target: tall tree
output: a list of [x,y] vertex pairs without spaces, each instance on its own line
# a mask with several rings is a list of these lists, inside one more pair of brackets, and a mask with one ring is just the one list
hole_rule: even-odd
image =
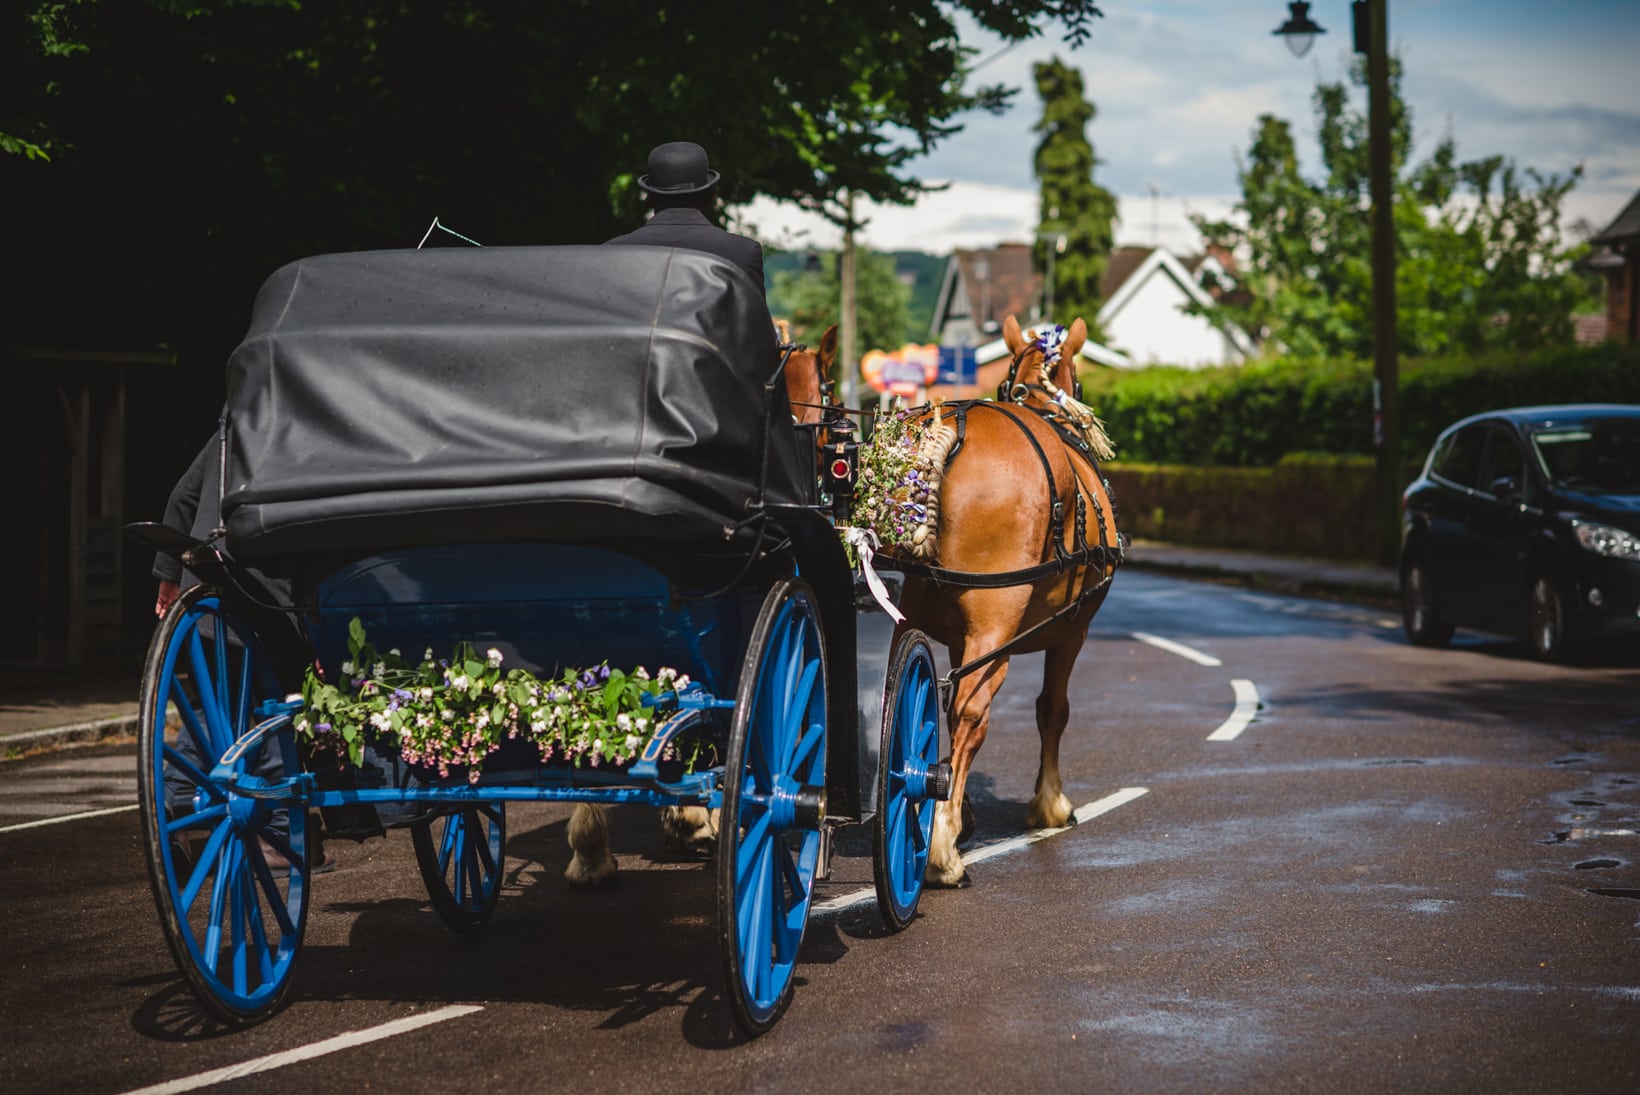
[[1052,319],[1083,317],[1095,339],[1101,338],[1096,317],[1101,303],[1099,285],[1106,271],[1113,246],[1117,206],[1115,195],[1092,180],[1098,161],[1085,129],[1096,115],[1096,107],[1085,97],[1081,72],[1056,58],[1033,66],[1033,75],[1044,112],[1033,129],[1042,135],[1035,152],[1034,170],[1039,182],[1040,206],[1038,237],[1033,252],[1037,267],[1050,281]]
[[[1572,265],[1583,249],[1563,243],[1558,227],[1563,200],[1582,173],[1578,166],[1563,176],[1541,174],[1496,156],[1459,163],[1453,136],[1443,137],[1425,162],[1409,166],[1412,138],[1411,116],[1400,93],[1400,64],[1393,61],[1391,107],[1395,202],[1398,338],[1402,353],[1413,356],[1498,347],[1529,349],[1571,340],[1571,314],[1588,294]],[[1238,164],[1242,193],[1234,218],[1218,221],[1195,218],[1205,238],[1237,250],[1247,262],[1242,281],[1248,297],[1214,309],[1280,348],[1302,356],[1371,356],[1372,344],[1367,122],[1350,89],[1364,87],[1364,68],[1357,62],[1347,83],[1323,83],[1313,95],[1320,150],[1320,177],[1307,180],[1300,170],[1290,124],[1269,114],[1261,117],[1248,156]]]

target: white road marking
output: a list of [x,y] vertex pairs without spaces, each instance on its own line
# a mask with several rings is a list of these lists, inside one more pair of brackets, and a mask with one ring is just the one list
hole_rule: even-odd
[[[1061,826],[1056,828],[1037,830],[1004,840],[963,854],[963,864],[972,864],[1020,849],[1033,843],[1067,832],[1073,826]],[[1126,787],[1101,799],[1085,804],[1074,811],[1073,815],[1078,823],[1085,822],[1111,811],[1148,793],[1148,787]],[[854,891],[816,903],[811,907],[811,915],[830,915],[870,900],[875,901],[876,893],[874,887]]]
[[42,826],[130,811],[138,809],[137,803],[122,806],[48,818],[0,827],[0,834]]
[[165,1095],[188,1091],[292,1064],[407,1032],[435,1023],[483,1010],[477,1005],[451,1005],[423,1014],[410,1016],[375,1027],[348,1033],[306,1046],[279,1052],[237,1064],[134,1090],[125,1095]]
[[1223,663],[1217,658],[1200,652],[1189,647],[1161,637],[1142,632],[1133,632],[1133,637],[1140,641],[1185,658],[1205,667],[1218,667]]
[[1251,722],[1259,707],[1259,696],[1256,688],[1252,681],[1244,679],[1232,679],[1231,684],[1235,694],[1236,704],[1230,717],[1207,737],[1207,741],[1231,741],[1238,737]]

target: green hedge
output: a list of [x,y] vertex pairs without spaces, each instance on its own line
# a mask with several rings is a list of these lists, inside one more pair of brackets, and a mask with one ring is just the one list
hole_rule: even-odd
[[1103,466],[1115,497],[1118,528],[1132,538],[1350,559],[1373,558],[1379,540],[1374,519],[1374,462],[1367,457],[1292,453],[1272,467],[1250,468],[1167,466],[1114,461]]
[[[1149,463],[1253,468],[1274,466],[1291,452],[1369,455],[1372,451],[1372,367],[1367,361],[1280,359],[1200,370],[1161,366],[1132,371],[1101,369],[1084,372],[1085,399],[1105,421],[1120,460]],[[1401,447],[1403,460],[1418,461],[1441,429],[1466,415],[1509,406],[1588,401],[1640,403],[1640,345],[1606,345],[1521,354],[1402,361],[1400,380]]]

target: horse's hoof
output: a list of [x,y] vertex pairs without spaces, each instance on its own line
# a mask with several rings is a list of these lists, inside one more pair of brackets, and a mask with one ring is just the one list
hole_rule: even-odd
[[954,881],[945,881],[935,878],[925,878],[925,888],[936,889],[948,889],[957,890],[970,888],[972,882],[969,872],[965,869],[961,875]]

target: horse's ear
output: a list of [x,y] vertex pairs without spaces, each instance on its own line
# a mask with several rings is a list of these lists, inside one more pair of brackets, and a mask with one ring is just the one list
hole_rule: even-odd
[[1017,355],[1024,349],[1026,342],[1016,318],[1011,314],[1006,317],[1003,326],[1003,336],[1012,354]]
[[829,373],[837,352],[838,336],[838,327],[835,323],[826,329],[821,339],[818,354],[819,363],[823,372]]
[[1073,321],[1068,331],[1061,352],[1061,360],[1071,362],[1087,340],[1087,328],[1083,319],[1079,317]]

